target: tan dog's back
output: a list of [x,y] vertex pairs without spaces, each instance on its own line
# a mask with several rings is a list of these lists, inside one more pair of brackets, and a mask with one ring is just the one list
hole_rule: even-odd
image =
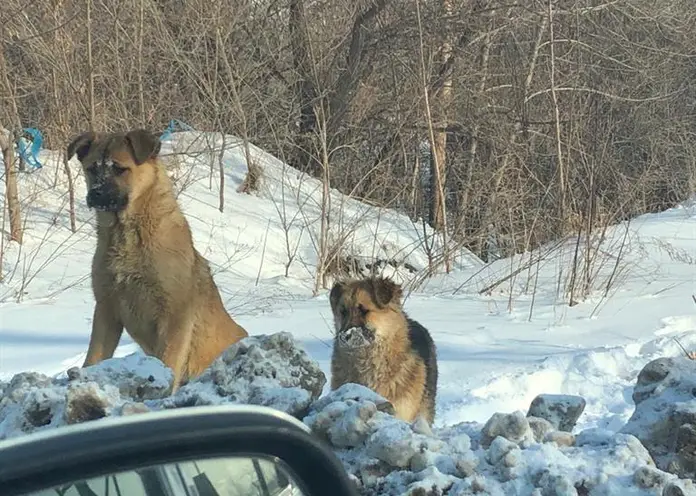
[[197,262],[196,267],[200,274],[198,279],[201,283],[199,290],[204,311],[200,315],[196,323],[195,334],[201,338],[192,341],[192,348],[187,368],[189,376],[194,377],[203,372],[210,364],[217,357],[232,344],[248,335],[246,331],[233,320],[225,310],[219,291],[214,283],[207,261],[196,251]]
[[248,334],[226,312],[207,262],[194,248],[190,227],[175,199],[170,181],[163,166],[158,160],[159,140],[145,131],[136,130],[129,133],[102,136],[86,133],[75,139],[68,148],[69,158],[75,151],[83,165],[88,186],[88,205],[97,210],[97,245],[92,266],[92,284],[96,302],[90,344],[84,366],[90,365],[112,356],[124,328],[145,353],[156,356],[175,372],[174,389],[183,381],[198,375],[224,350]]

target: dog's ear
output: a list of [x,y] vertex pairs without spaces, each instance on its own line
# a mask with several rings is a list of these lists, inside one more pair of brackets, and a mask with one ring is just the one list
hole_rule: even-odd
[[77,154],[78,160],[82,161],[88,153],[96,137],[94,132],[88,131],[90,132],[85,132],[74,138],[69,144],[67,148],[67,160],[71,159],[73,155]]
[[158,137],[146,130],[142,129],[135,129],[126,134],[125,139],[134,161],[138,166],[150,159],[156,157],[159,153],[161,146],[161,142]]
[[331,289],[329,297],[331,309],[335,310],[337,305],[343,294],[345,290],[345,284],[342,282],[336,282]]
[[381,307],[384,307],[390,304],[400,305],[403,292],[400,285],[390,280],[383,278],[374,278],[372,281],[372,287],[376,303]]

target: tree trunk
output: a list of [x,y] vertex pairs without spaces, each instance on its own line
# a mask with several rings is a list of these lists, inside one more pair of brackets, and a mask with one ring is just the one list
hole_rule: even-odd
[[[472,231],[472,222],[468,216],[473,174],[477,159],[481,122],[478,118],[471,133],[471,141],[469,151],[469,156],[465,171],[465,179],[460,187],[459,210],[459,217],[458,224],[454,231],[468,233]],[[490,32],[492,28],[491,23],[489,23],[488,32],[485,37],[481,55],[481,79],[478,86],[477,96],[483,96],[488,82],[489,72],[489,65],[492,42]]]
[[300,108],[298,134],[295,140],[295,145],[291,155],[291,165],[316,177],[321,173],[321,164],[313,153],[313,145],[312,134],[316,131],[317,120],[314,112],[314,108],[318,95],[314,82],[315,78],[313,60],[311,54],[311,46],[305,13],[303,0],[291,0],[289,10],[289,28],[294,68],[296,72],[296,78],[295,89]]
[[[507,138],[508,148],[509,151],[503,157],[501,163],[494,172],[494,183],[489,196],[485,210],[482,224],[482,228],[486,229],[489,225],[493,231],[491,234],[497,237],[499,229],[498,224],[498,214],[500,209],[498,204],[501,185],[503,180],[507,173],[513,151],[518,139],[522,125],[518,123],[513,126]],[[535,73],[543,40],[543,36],[548,26],[548,16],[544,16],[538,28],[536,39],[531,51],[527,68],[527,73],[520,97],[522,110],[527,104],[527,100]],[[476,251],[480,254],[484,253],[485,237],[485,233],[479,240],[479,247]]]
[[23,237],[21,218],[19,197],[17,183],[17,175],[14,164],[14,140],[11,132],[8,136],[0,135],[0,148],[2,152],[5,168],[6,199],[10,221],[10,238],[20,244],[22,243]]
[[[299,124],[299,132],[293,156],[297,166],[318,178],[323,174],[323,163],[321,147],[316,145],[315,140],[317,135],[322,133],[326,134],[326,143],[331,143],[343,124],[354,100],[360,81],[364,79],[365,72],[370,70],[367,54],[368,42],[376,24],[378,15],[388,6],[390,0],[374,0],[369,7],[357,13],[350,32],[343,43],[335,49],[336,57],[345,57],[345,64],[336,62],[329,65],[342,67],[330,88],[317,88],[317,82],[321,79],[316,75],[317,66],[312,52],[312,48],[303,0],[291,0],[289,8],[289,29],[294,68],[296,72],[296,92],[300,107]],[[315,113],[316,106],[321,106],[325,121],[325,129],[319,131],[317,117]],[[320,95],[324,89],[328,90],[325,95]]]
[[67,157],[67,153],[63,152],[62,155],[63,161],[64,171],[67,177],[68,182],[69,204],[69,212],[70,224],[71,232],[75,233],[77,231],[76,226],[75,201],[75,193],[74,182],[72,174]]
[[[452,63],[453,47],[446,33],[438,53],[438,73],[441,79],[433,85],[439,89],[433,96],[434,132],[432,147],[431,188],[431,196],[430,223],[432,227],[439,231],[444,231],[446,227],[445,189],[447,154],[446,150],[447,142],[448,110],[452,104],[453,70]],[[442,0],[443,18],[448,18],[452,17],[453,7],[452,0]]]
[[138,60],[138,88],[139,104],[140,120],[141,126],[145,127],[147,124],[147,119],[145,107],[144,85],[143,78],[143,56],[145,13],[144,0],[140,0],[139,5],[138,45],[138,52],[137,56]]
[[322,183],[321,217],[317,261],[317,270],[315,280],[314,295],[317,295],[321,288],[327,288],[328,280],[329,251],[331,247],[329,246],[330,238],[329,234],[331,209],[330,184],[331,179],[326,129],[327,125],[326,115],[323,108],[317,107],[314,112],[318,116],[319,146],[321,153]]
[[95,130],[95,101],[94,78],[94,70],[92,52],[92,34],[91,30],[92,26],[91,19],[92,21],[91,14],[92,0],[86,0],[86,12],[87,34],[87,52],[88,74],[88,94],[89,116],[89,122],[90,130]]
[[549,36],[550,64],[550,86],[554,112],[554,125],[556,145],[557,164],[560,198],[558,207],[559,211],[559,230],[558,235],[563,235],[566,227],[565,222],[567,214],[566,185],[566,175],[564,159],[562,148],[562,141],[561,124],[559,104],[556,88],[556,68],[554,24],[552,0],[548,0],[547,8]]

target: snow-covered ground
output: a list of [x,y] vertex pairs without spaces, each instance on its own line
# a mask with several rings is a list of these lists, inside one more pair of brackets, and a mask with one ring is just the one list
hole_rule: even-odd
[[[575,394],[585,398],[587,406],[578,423],[577,430],[597,427],[617,432],[635,409],[631,396],[638,371],[652,358],[684,354],[674,337],[687,349],[696,349],[696,309],[692,295],[696,293],[696,202],[690,202],[665,212],[643,216],[611,228],[598,248],[590,297],[569,308],[557,289],[567,283],[575,248],[574,241],[487,265],[465,250],[457,255],[452,273],[435,275],[407,295],[405,310],[429,329],[437,345],[440,374],[435,427],[442,430],[463,422],[485,422],[496,412],[525,411],[538,393]],[[193,229],[196,246],[209,260],[228,310],[252,335],[289,331],[330,378],[331,317],[326,290],[312,295],[321,211],[321,185],[252,146],[252,158],[264,171],[260,192],[250,195],[236,192],[247,172],[242,145],[232,137],[225,137],[224,212],[218,211],[219,185],[217,157],[207,151],[213,141],[219,148],[222,136],[178,132],[162,147],[181,192],[179,199]],[[43,169],[19,176],[25,229],[23,246],[4,241],[0,290],[0,380],[7,380],[20,371],[35,371],[56,376],[81,363],[87,349],[93,306],[89,280],[90,263],[95,241],[92,214],[86,207],[84,184],[76,158],[69,163],[76,178],[76,233],[69,229],[67,182],[56,152],[42,152]],[[331,202],[332,240],[346,238],[345,253],[368,261],[374,258],[396,260],[404,265],[385,273],[410,286],[427,267],[428,257],[422,247],[423,225],[393,211],[370,206],[332,191]],[[125,356],[137,349],[126,333],[115,356]],[[482,295],[478,292],[514,272],[520,272]],[[542,258],[527,270],[517,270],[531,260]]]

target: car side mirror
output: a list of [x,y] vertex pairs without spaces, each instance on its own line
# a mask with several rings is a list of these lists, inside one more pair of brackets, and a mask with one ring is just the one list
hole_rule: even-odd
[[234,406],[192,407],[103,419],[54,429],[0,442],[0,488],[3,496],[307,496],[321,495],[357,496],[357,490],[334,453],[321,441],[313,436],[305,425],[287,414],[265,407],[240,405]]

